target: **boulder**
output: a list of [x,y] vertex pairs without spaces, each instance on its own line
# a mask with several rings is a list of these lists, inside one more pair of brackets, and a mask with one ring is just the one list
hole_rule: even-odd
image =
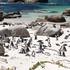
[[70,9],[66,9],[68,10],[65,10],[62,14],[66,16],[70,16]]
[[4,18],[20,18],[21,16],[20,12],[18,11],[16,12],[11,12],[5,15],[4,14]]
[[2,29],[4,30],[0,30],[0,35],[4,37],[8,37],[11,36],[11,31],[8,29]]
[[45,16],[45,20],[46,20],[50,22],[59,22],[57,23],[62,22],[66,22],[65,18],[63,16],[59,15],[54,15],[46,17]]
[[60,36],[64,33],[63,32],[58,26],[56,27],[51,26],[53,25],[48,25],[46,24],[41,27],[39,29],[36,33],[36,35],[45,36],[55,37],[56,35]]
[[26,28],[16,28],[12,30],[12,36],[17,37],[30,37],[30,35]]
[[3,25],[12,25],[12,24],[7,22],[3,22]]
[[21,27],[19,26],[11,26],[11,27],[0,30],[0,36],[7,37],[13,36],[16,37],[30,37],[30,35],[26,28],[25,29],[22,25]]

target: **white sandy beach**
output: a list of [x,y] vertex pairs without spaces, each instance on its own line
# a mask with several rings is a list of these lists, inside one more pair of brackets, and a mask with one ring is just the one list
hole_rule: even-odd
[[[21,54],[19,53],[22,43],[19,44],[19,48],[17,50],[14,48],[13,48],[10,50],[5,48],[5,52],[7,53],[4,53],[10,55],[7,57],[0,56],[0,70],[8,70],[8,68],[10,68],[9,70],[29,70],[29,68],[32,68],[34,64],[36,64],[38,62],[44,61],[48,61],[52,63],[48,63],[48,62],[41,65],[36,68],[35,70],[70,70],[70,49],[69,45],[70,47],[70,42],[67,41],[70,41],[70,36],[67,40],[63,38],[65,37],[65,36],[69,34],[70,34],[70,29],[70,28],[63,28],[64,33],[61,37],[60,35],[58,42],[55,38],[51,37],[50,36],[50,40],[52,47],[48,47],[44,50],[44,54],[42,53],[36,53],[35,58],[34,56],[33,58],[31,54],[33,50],[36,52],[38,51],[39,47],[39,43],[36,41],[40,40],[43,40],[44,44],[44,45],[48,45],[49,44],[45,41],[47,38],[47,36],[38,36],[38,39],[36,40],[34,38],[35,32],[38,30],[30,29],[26,29],[29,31],[31,38],[32,36],[32,41],[31,45],[30,52],[29,51],[30,56],[25,56],[25,54]],[[27,19],[23,17],[24,18],[9,19],[4,19],[4,21],[0,22],[1,23],[6,22],[15,24],[16,23],[23,23],[23,25],[26,25],[24,27],[29,24],[36,19],[29,19],[29,18]],[[66,41],[67,46],[65,47],[67,48],[66,57],[60,56],[59,57],[58,51],[62,44],[60,43],[63,42]],[[8,26],[2,27],[4,26],[0,25],[0,30],[6,28],[10,27]],[[66,18],[67,22],[70,22],[69,18]],[[60,44],[60,46],[56,46],[56,43]],[[59,63],[64,65],[63,66],[59,65]],[[38,46],[33,47],[34,45],[35,44]],[[55,63],[60,62],[57,64]],[[69,32],[66,31],[68,31],[69,29]],[[45,67],[42,67],[43,66]]]

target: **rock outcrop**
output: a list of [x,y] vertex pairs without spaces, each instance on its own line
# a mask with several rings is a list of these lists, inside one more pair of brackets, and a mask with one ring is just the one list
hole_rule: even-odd
[[41,27],[40,28],[36,33],[37,35],[46,36],[55,37],[56,35],[61,36],[63,33],[61,29],[57,26],[58,27],[53,27],[53,25],[49,25],[45,24]]
[[0,36],[7,37],[13,36],[16,37],[30,37],[30,35],[26,28],[18,26],[19,27],[15,26],[12,26],[12,27],[1,30],[0,31]]
[[4,14],[4,18],[20,18],[21,16],[20,12],[18,11],[16,12],[11,12],[5,15]]
[[65,18],[63,16],[59,15],[51,15],[53,16],[48,16],[44,19],[50,22],[66,22]]
[[70,9],[68,9],[64,11],[63,14],[63,15],[68,16],[70,16]]

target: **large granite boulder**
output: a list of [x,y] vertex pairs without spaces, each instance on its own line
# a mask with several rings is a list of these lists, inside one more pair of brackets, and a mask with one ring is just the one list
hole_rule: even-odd
[[7,37],[13,36],[16,37],[30,37],[30,35],[26,28],[25,28],[22,26],[11,26],[11,27],[1,30],[0,31],[0,36]]
[[11,36],[11,31],[8,29],[2,29],[4,30],[0,30],[0,36],[7,37]]
[[63,14],[63,15],[68,16],[70,16],[70,9],[68,9],[64,11]]
[[30,37],[30,35],[26,28],[22,28],[21,26],[21,28],[19,27],[12,30],[12,36],[17,37]]
[[44,17],[46,18],[44,19],[50,22],[66,22],[66,21],[64,17],[60,15],[53,15],[51,16]]
[[21,17],[21,13],[18,11],[16,12],[11,12],[5,15],[4,14],[4,18],[20,18]]
[[61,36],[63,33],[61,29],[57,26],[58,27],[53,27],[53,25],[49,25],[45,24],[43,26],[39,28],[39,29],[36,33],[37,35],[46,36],[55,37],[56,35]]

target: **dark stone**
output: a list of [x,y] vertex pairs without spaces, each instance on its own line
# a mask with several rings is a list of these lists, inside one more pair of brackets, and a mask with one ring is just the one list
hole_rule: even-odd
[[46,20],[50,22],[66,22],[65,18],[64,17],[60,15],[61,16],[55,15],[51,16],[45,17]]
[[3,25],[8,25],[8,23],[7,22],[3,22]]
[[21,16],[20,12],[18,11],[16,12],[11,12],[5,15],[4,14],[4,18],[20,18]]
[[10,27],[11,23],[3,22],[3,25],[9,25]]
[[66,16],[70,16],[70,9],[66,9],[68,10],[65,10],[62,14]]

